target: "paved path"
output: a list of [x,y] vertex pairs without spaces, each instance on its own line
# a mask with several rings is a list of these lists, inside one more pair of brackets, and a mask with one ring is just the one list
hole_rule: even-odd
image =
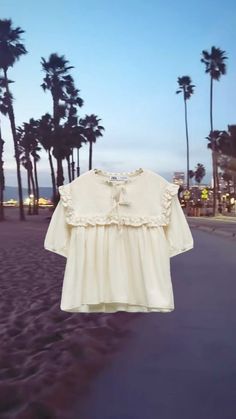
[[171,313],[143,313],[131,324],[132,334],[129,342],[122,351],[115,355],[112,363],[96,379],[91,386],[83,405],[79,405],[75,411],[75,418],[86,419],[236,419],[236,413],[236,298],[236,240],[200,231],[193,229],[195,246],[193,250],[172,258],[172,279],[175,297],[175,310]]
[[196,228],[205,231],[213,232],[213,233],[225,236],[229,236],[234,237],[236,238],[236,217],[222,216],[218,216],[214,217],[187,217],[189,224],[192,228]]

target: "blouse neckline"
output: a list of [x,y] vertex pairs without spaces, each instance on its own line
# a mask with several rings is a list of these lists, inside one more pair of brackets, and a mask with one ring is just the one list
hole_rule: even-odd
[[[125,184],[134,181],[139,178],[143,176],[146,172],[145,169],[144,169],[140,167],[132,171],[114,172],[105,171],[105,170],[97,168],[92,169],[92,173],[98,178],[102,177],[101,178],[103,182],[113,185],[117,185],[125,183]],[[127,176],[127,179],[123,179],[114,182],[108,178],[111,176]]]

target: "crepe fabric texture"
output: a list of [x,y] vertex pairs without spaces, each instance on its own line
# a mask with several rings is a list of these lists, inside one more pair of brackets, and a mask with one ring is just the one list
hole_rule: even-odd
[[193,248],[193,237],[178,197],[179,185],[170,182],[152,170],[140,168],[130,172],[110,172],[100,169],[92,169],[84,173],[69,183],[59,187],[60,199],[52,215],[44,241],[44,248],[66,258],[66,262],[62,287],[60,309],[69,312],[115,312],[119,311],[136,312],[170,312],[175,309],[171,273],[170,258]]

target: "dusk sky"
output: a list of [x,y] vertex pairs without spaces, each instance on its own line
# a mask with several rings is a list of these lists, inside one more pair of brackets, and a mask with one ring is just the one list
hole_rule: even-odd
[[[200,62],[202,49],[210,50],[213,45],[225,51],[227,56],[227,74],[214,84],[213,120],[215,129],[227,130],[228,124],[236,124],[236,1],[199,0],[195,1],[144,1],[122,0],[116,1],[100,0],[68,1],[43,0],[39,2],[12,0],[1,0],[1,19],[12,18],[13,27],[19,26],[25,31],[22,38],[28,54],[24,56],[9,70],[8,77],[16,82],[10,86],[15,99],[14,106],[17,127],[32,118],[39,118],[47,112],[52,113],[52,99],[49,92],[45,93],[40,86],[44,76],[40,62],[42,56],[46,59],[54,52],[64,56],[74,68],[71,72],[84,103],[78,113],[80,117],[94,113],[101,119],[101,123],[105,128],[104,134],[93,148],[93,167],[115,172],[133,170],[140,167],[152,170],[171,180],[174,171],[186,171],[186,146],[183,96],[174,94],[178,87],[176,78],[188,74],[196,86],[195,93],[188,102],[190,148],[190,169],[194,170],[198,162],[205,166],[207,175],[202,182],[210,181],[211,172],[211,155],[206,146],[210,128],[209,107],[210,78],[205,72],[205,65]],[[7,186],[17,185],[13,143],[9,123],[6,117],[1,116],[2,135],[4,140],[4,164]],[[39,186],[51,186],[50,171],[46,153],[42,149],[39,167]],[[88,170],[89,146],[84,146],[80,154],[81,173]],[[27,187],[26,170],[22,168],[23,187]],[[65,184],[67,182],[67,169],[64,161]]]

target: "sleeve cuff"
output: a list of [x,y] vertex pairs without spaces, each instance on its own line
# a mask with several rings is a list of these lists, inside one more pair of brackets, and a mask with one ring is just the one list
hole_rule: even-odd
[[191,244],[186,245],[182,248],[177,248],[179,249],[174,248],[170,248],[169,255],[170,258],[177,255],[185,252],[194,248],[193,243],[189,243]]

